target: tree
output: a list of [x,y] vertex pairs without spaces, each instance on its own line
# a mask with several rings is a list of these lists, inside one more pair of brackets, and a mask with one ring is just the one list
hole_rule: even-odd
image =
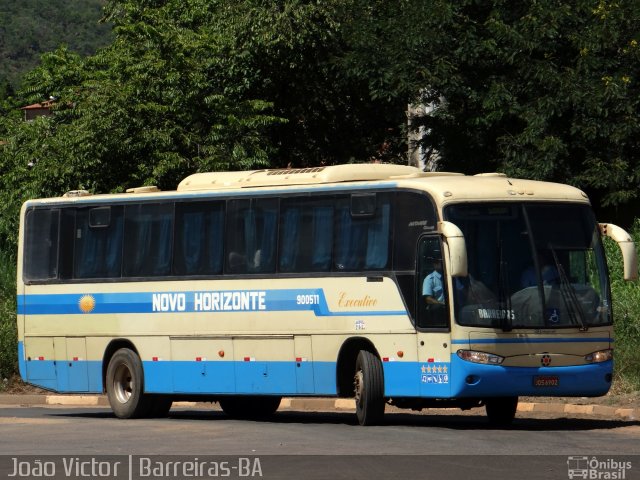
[[367,159],[373,156],[388,137],[400,136],[399,126],[405,121],[405,104],[385,98],[372,98],[366,82],[343,73],[337,59],[341,56],[346,43],[344,36],[345,24],[350,21],[349,1],[337,0],[322,2],[291,0],[283,2],[269,2],[257,0],[246,0],[234,3],[233,8],[224,7],[214,15],[224,32],[226,59],[221,75],[227,76],[225,84],[238,86],[237,95],[267,99],[272,105],[274,113],[285,120],[270,131],[270,137],[277,148],[277,156],[272,159],[272,166],[311,166]]
[[349,0],[268,2],[263,0],[110,0],[104,19],[114,27],[114,41],[91,57],[80,57],[64,47],[48,54],[23,81],[22,100],[31,102],[56,97],[54,116],[24,125],[14,117],[1,120],[0,132],[9,142],[0,151],[0,167],[8,186],[20,179],[19,191],[8,201],[17,202],[29,196],[58,195],[69,189],[83,188],[104,193],[147,183],[173,189],[183,176],[196,171],[259,168],[266,166],[309,166],[384,157],[395,161],[403,150],[402,127],[408,102],[432,102],[437,108],[421,121],[431,131],[424,144],[440,152],[442,168],[470,173],[497,169],[518,176],[565,181],[597,193],[613,205],[637,196],[639,119],[637,23],[640,0],[610,4],[600,0],[581,0],[571,7],[559,0],[489,1],[404,0],[400,2]]
[[19,85],[21,75],[37,66],[40,54],[56,49],[61,44],[67,45],[71,50],[83,55],[93,54],[96,49],[109,43],[110,39],[110,25],[98,23],[105,0],[57,0],[44,2],[40,0],[3,0],[0,6],[0,57],[0,78],[5,77],[16,89]]
[[422,121],[431,130],[425,146],[440,151],[443,168],[471,173],[496,169],[516,176],[568,182],[595,193],[606,204],[618,204],[636,198],[639,175],[638,146],[640,118],[638,25],[640,21],[640,1],[608,2],[601,0],[585,0],[569,3],[557,0],[511,2],[504,0],[451,2],[442,0],[407,0],[395,6],[382,2],[356,1],[353,31],[344,61],[349,72],[361,79],[368,79],[373,96],[405,99],[436,104],[436,110]]
[[[229,3],[225,0],[111,0],[105,12],[105,20],[114,26],[114,42],[92,56],[83,58],[64,47],[43,55],[40,65],[24,77],[20,97],[26,104],[55,97],[54,115],[25,124],[14,118],[2,120],[10,142],[0,153],[0,165],[7,187],[20,179],[6,199],[15,213],[25,198],[58,195],[74,188],[98,192],[120,191],[131,186],[152,184],[173,189],[185,175],[196,171],[244,169],[286,165],[303,166],[340,162],[371,157],[402,120],[404,107],[387,99],[370,100],[366,83],[340,73],[332,61],[344,42],[341,32],[342,3],[290,0],[277,4],[256,0]],[[15,230],[15,221],[2,229],[8,239]]]

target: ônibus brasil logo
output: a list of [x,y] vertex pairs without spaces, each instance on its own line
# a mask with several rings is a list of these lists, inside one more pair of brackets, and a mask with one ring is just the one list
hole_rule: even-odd
[[632,463],[629,461],[624,461],[608,458],[603,460],[593,456],[569,456],[567,460],[568,474],[569,479],[579,478],[587,480],[623,480],[627,479],[626,472],[632,468]]

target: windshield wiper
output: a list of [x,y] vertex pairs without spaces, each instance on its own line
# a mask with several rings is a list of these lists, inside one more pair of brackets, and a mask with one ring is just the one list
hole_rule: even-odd
[[498,283],[498,299],[501,321],[500,325],[503,331],[507,332],[512,330],[512,317],[511,300],[509,294],[509,286],[507,268],[507,263],[503,257],[503,252],[502,241],[499,241],[499,261],[498,276],[499,274]]
[[580,331],[587,331],[588,327],[584,320],[585,316],[581,303],[577,297],[575,291],[570,282],[562,265],[559,261],[556,253],[553,247],[550,244],[549,249],[553,256],[554,262],[559,275],[560,283],[560,291],[572,324],[580,325]]

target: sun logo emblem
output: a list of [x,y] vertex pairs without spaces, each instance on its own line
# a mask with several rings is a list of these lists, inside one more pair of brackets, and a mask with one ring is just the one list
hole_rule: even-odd
[[541,362],[542,366],[546,367],[550,366],[552,360],[551,359],[550,355],[543,355],[541,359]]
[[95,298],[91,295],[85,295],[80,298],[78,305],[79,303],[79,305],[80,310],[84,313],[89,313],[93,311],[95,307],[96,303]]

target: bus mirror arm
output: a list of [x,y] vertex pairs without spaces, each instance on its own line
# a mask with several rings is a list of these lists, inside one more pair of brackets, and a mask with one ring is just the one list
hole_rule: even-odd
[[635,245],[630,235],[622,228],[610,223],[601,223],[599,224],[601,235],[609,237],[617,243],[622,253],[624,266],[624,280],[630,281],[638,279],[638,260]]
[[467,254],[465,239],[463,234],[459,227],[449,221],[438,222],[438,230],[443,236],[448,246],[449,254],[449,270],[452,277],[465,277],[468,275]]

